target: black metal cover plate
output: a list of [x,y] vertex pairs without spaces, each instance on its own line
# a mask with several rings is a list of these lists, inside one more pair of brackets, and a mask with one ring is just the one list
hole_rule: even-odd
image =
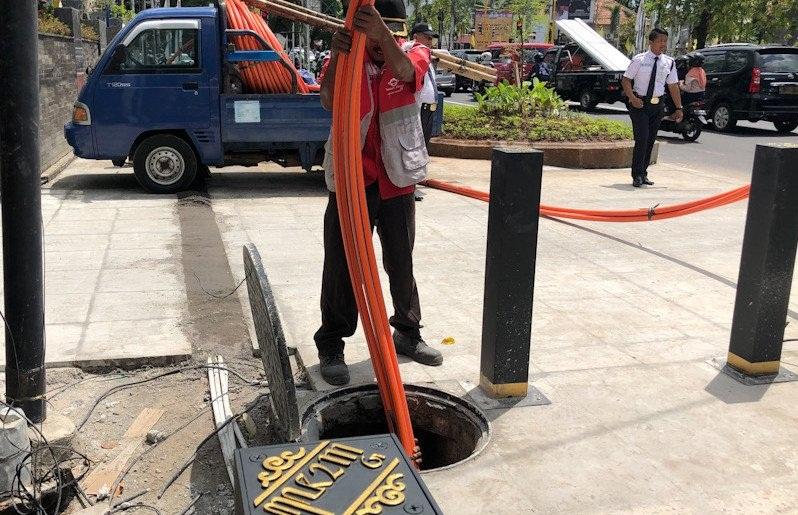
[[276,434],[284,442],[296,440],[300,433],[298,406],[295,386],[284,334],[272,291],[258,251],[254,244],[249,243],[243,246],[244,267],[248,293],[261,358],[269,385],[272,410],[274,416],[273,425]]
[[378,435],[237,449],[235,455],[237,514],[242,515],[270,513],[279,514],[305,513],[320,515],[420,514],[429,515],[442,513],[393,434]]

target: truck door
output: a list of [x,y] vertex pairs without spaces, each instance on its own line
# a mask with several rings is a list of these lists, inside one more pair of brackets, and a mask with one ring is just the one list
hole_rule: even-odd
[[201,61],[201,21],[193,19],[163,19],[143,21],[132,29],[115,48],[98,84],[94,100],[93,120],[96,146],[103,155],[117,157],[127,156],[136,138],[145,131],[184,129],[191,135],[207,131],[210,125],[209,79]]

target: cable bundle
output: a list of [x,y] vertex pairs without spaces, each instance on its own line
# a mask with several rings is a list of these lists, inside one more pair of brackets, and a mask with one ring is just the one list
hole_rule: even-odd
[[336,71],[333,107],[333,151],[337,205],[346,257],[354,294],[365,334],[389,429],[396,434],[409,455],[414,455],[414,439],[408,408],[386,312],[373,246],[362,169],[362,157],[360,145],[360,100],[366,35],[352,30],[354,15],[361,6],[373,4],[373,0],[352,0],[349,5],[345,25],[352,35],[352,47],[349,54],[339,54]]
[[[750,185],[745,185],[729,191],[705,198],[683,203],[665,206],[627,210],[588,210],[544,205],[540,204],[540,215],[556,218],[563,218],[589,221],[612,222],[641,222],[673,218],[730,204],[747,198],[750,191]],[[433,179],[429,179],[421,183],[426,186],[488,202],[490,201],[489,193],[467,187]]]
[[[241,30],[245,29],[252,30],[262,37],[279,55],[281,60],[289,66],[292,72],[288,71],[282,64],[275,62],[251,63],[240,68],[245,83],[251,90],[262,93],[290,93],[292,89],[292,78],[290,72],[295,74],[299,93],[308,93],[312,90],[302,79],[286,55],[282,46],[263,18],[250,11],[240,0],[227,0],[227,14],[228,22],[231,28]],[[237,36],[235,45],[238,50],[262,50],[261,46],[251,37],[243,36]]]

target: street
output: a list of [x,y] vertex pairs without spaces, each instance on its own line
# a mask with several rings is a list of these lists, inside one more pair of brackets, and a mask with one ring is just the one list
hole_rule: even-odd
[[[660,162],[687,168],[710,171],[747,182],[751,172],[755,147],[759,144],[771,143],[776,141],[798,143],[798,129],[787,135],[779,134],[770,122],[739,122],[735,131],[727,134],[716,132],[707,128],[695,143],[684,142],[680,136],[672,133],[661,132],[659,138],[660,145],[659,156]],[[599,104],[596,110],[589,115],[631,123],[624,107],[620,102],[613,104]],[[456,93],[445,101],[459,104],[476,105],[471,93]],[[571,103],[571,109],[578,112],[579,108],[575,103]]]

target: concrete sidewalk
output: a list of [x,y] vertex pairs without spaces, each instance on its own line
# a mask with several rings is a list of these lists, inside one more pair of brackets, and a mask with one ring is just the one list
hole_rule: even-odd
[[[446,513],[790,512],[798,486],[796,459],[798,382],[744,388],[706,363],[727,352],[746,202],[678,219],[648,223],[610,224],[541,220],[533,324],[531,382],[553,401],[550,406],[488,411],[495,431],[490,446],[479,458],[449,470],[425,474],[428,485]],[[273,286],[290,345],[296,346],[316,389],[330,389],[320,378],[312,335],[319,325],[318,305],[322,260],[322,215],[327,200],[321,176],[275,170],[268,174],[221,172],[209,184],[214,208],[235,278],[242,278],[241,245],[250,240],[258,246]],[[425,200],[418,204],[415,264],[427,341],[443,350],[444,366],[432,369],[403,361],[400,368],[405,382],[444,384],[456,380],[478,382],[487,204],[427,188]],[[660,164],[650,171],[655,187],[632,189],[628,172],[545,169],[543,199],[546,204],[604,209],[646,207],[704,197],[739,185],[712,174]],[[487,189],[489,174],[488,162],[434,159],[431,176]],[[373,380],[365,343],[360,330],[345,347],[354,383]],[[798,298],[793,297],[787,337],[798,338]],[[798,343],[787,343],[783,357],[798,372]],[[454,346],[437,345],[448,335],[456,339]]]

